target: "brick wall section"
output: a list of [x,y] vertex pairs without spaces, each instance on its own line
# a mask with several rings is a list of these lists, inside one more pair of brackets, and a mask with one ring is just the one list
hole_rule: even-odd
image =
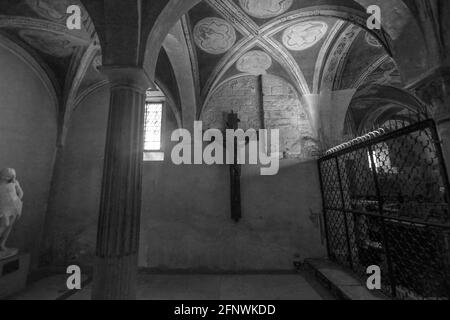
[[224,84],[216,91],[206,107],[202,117],[204,129],[216,128],[220,129],[224,129],[225,125],[226,114],[231,112],[232,110],[236,113],[238,113],[241,121],[240,126],[243,130],[254,129],[256,130],[261,128],[261,123],[259,113],[259,108],[257,100],[257,77],[251,76],[247,76],[228,81]]
[[[301,103],[296,91],[288,82],[281,78],[270,75],[262,76],[263,84],[264,127],[268,129],[280,129],[280,150],[285,158],[299,158],[310,159],[317,147],[316,143],[313,139],[313,134],[308,115]],[[224,129],[224,114],[234,111],[238,113],[241,121],[240,128],[246,130],[252,128],[257,130],[263,126],[260,115],[261,111],[258,105],[258,78],[254,76],[245,76],[225,82],[215,93],[206,107],[202,117],[204,129],[215,128]]]
[[280,149],[284,154],[285,157],[306,158],[310,158],[315,145],[312,138],[313,134],[308,115],[306,111],[301,104],[297,93],[293,87],[285,80],[275,76],[267,75],[263,77],[264,110],[265,126],[269,129],[280,129]]

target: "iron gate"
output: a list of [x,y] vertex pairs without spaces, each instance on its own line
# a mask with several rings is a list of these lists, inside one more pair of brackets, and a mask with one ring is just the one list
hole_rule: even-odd
[[380,131],[372,133],[336,148],[319,160],[319,164],[324,204],[324,218],[329,258],[349,268],[367,280],[367,267],[375,265],[382,269],[382,290],[392,297],[404,299],[450,299],[450,237],[449,182],[435,125],[431,119],[391,132]]

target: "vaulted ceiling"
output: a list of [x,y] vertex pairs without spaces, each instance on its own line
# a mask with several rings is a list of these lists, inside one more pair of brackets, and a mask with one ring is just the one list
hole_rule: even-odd
[[39,0],[2,0],[0,3],[0,31],[2,35],[14,41],[23,47],[50,67],[50,70],[56,78],[61,90],[66,81],[66,76],[69,72],[72,56],[80,55],[92,42],[94,32],[94,28],[85,10],[83,12],[83,26],[82,30],[67,30],[66,23],[67,16],[66,11],[68,6],[72,4],[80,4],[79,0],[61,0],[57,1]]
[[[205,0],[190,10],[189,14],[182,18],[183,29],[191,51],[194,74],[200,95],[199,100],[204,103],[222,82],[241,74],[273,74],[288,80],[298,91],[300,95],[314,94],[323,89],[335,90],[340,89],[355,88],[368,83],[401,85],[399,73],[395,64],[385,48],[383,33],[375,34],[369,33],[350,20],[348,16],[339,16],[338,12],[316,10],[319,1],[270,0]],[[354,3],[355,9],[362,9]]]
[[[394,62],[389,57],[383,45],[385,40],[383,34],[370,34],[337,12],[314,10],[322,1],[301,0],[205,0],[194,7],[182,19],[183,28],[191,53],[191,58],[200,101],[204,101],[221,82],[238,74],[261,74],[268,73],[280,76],[291,82],[301,95],[319,92],[323,84],[330,89],[358,87],[366,82],[400,84],[399,75]],[[79,32],[65,28],[66,8],[72,4],[82,5],[79,0],[1,0],[0,5],[0,32],[34,52],[48,64],[60,84],[64,84],[71,64],[71,59],[89,46],[96,37],[94,27],[87,13],[83,9],[83,28]],[[87,86],[100,80],[94,72],[87,72],[89,78],[84,81]],[[94,67],[101,66],[100,47],[92,59]],[[344,1],[346,6],[358,10],[362,9],[356,2]]]
[[[397,66],[391,57],[388,36],[382,31],[367,32],[363,27],[366,17],[359,15],[366,10],[359,4],[365,1],[334,0],[202,0],[189,10],[178,23],[189,56],[184,58],[191,69],[196,108],[195,112],[198,119],[206,101],[222,83],[237,76],[269,74],[277,76],[289,82],[299,95],[317,94],[324,90],[337,90],[363,87],[369,84],[403,86]],[[98,70],[102,63],[100,44],[92,20],[83,8],[83,30],[68,30],[65,25],[67,6],[75,4],[82,6],[80,0],[0,0],[0,35],[16,43],[43,64],[57,91],[62,111],[60,117],[70,117],[66,109],[75,106],[77,101],[99,86],[107,82]],[[166,53],[167,48],[160,51],[156,72],[158,83],[170,97],[179,118],[184,111],[181,105],[187,99],[179,90],[184,86],[176,61]],[[66,122],[62,120],[62,131]],[[325,6],[332,2],[333,6]]]

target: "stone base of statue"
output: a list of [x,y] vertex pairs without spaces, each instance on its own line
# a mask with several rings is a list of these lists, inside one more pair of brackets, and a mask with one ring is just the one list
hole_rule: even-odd
[[18,254],[17,250],[13,249],[8,249],[6,254],[8,257],[0,258],[0,300],[10,297],[15,294],[23,290],[26,286],[27,278],[29,270],[30,260],[30,254]]

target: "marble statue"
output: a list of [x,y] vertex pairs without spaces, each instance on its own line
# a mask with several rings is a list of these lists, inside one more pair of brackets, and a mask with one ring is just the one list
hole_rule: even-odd
[[10,249],[6,247],[6,242],[15,223],[21,216],[22,212],[22,206],[23,192],[17,179],[16,178],[16,173],[14,169],[7,168],[0,171],[0,259],[4,259],[16,255],[19,251],[16,249]]

